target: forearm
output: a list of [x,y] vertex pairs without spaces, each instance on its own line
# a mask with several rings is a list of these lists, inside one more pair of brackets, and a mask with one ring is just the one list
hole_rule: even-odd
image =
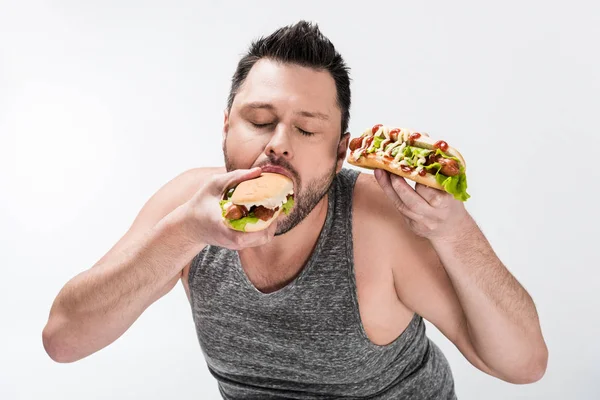
[[539,371],[540,364],[545,364],[546,349],[541,332],[536,308],[530,296],[498,258],[490,245],[471,217],[470,216],[452,240],[431,240],[438,254],[454,287],[466,317],[468,330],[471,341],[481,359],[491,368],[501,374],[509,377],[514,373],[518,376],[523,376],[523,371]]
[[44,341],[59,361],[68,362],[82,358],[110,344],[124,333],[149,305],[175,285],[182,269],[203,245],[192,241],[184,221],[183,209],[178,209],[165,217],[153,228],[118,254],[89,269],[70,280],[59,293],[51,309],[49,321],[44,333]]

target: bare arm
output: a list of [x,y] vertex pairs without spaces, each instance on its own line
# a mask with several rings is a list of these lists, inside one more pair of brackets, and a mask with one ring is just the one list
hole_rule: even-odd
[[72,362],[85,357],[105,347],[121,336],[150,305],[171,290],[180,277],[185,282],[187,277],[182,276],[182,271],[187,271],[194,256],[208,244],[217,245],[235,250],[266,243],[273,238],[276,225],[259,232],[238,232],[228,228],[223,224],[219,202],[225,189],[243,180],[258,176],[261,169],[239,170],[218,174],[220,169],[189,170],[165,185],[145,204],[129,230],[106,255],[101,258],[94,266],[71,279],[61,290],[53,303],[48,321],[42,333],[44,347],[52,359],[59,362]]
[[52,304],[48,321],[42,332],[43,345],[50,357],[57,362],[72,362],[85,357],[105,347],[120,337],[149,306],[172,289],[186,266],[203,245],[190,240],[191,235],[186,224],[186,208],[181,206],[197,187],[200,172],[191,170],[182,174],[161,188],[144,206],[129,230],[110,251],[91,268],[79,274],[66,283]]
[[472,218],[468,217],[462,227],[457,227],[456,235],[451,239],[440,240],[432,238],[431,243],[439,256],[466,316],[466,328],[474,348],[487,365],[516,383],[526,383],[539,380],[545,371],[547,359],[547,350],[541,331],[537,312],[532,298],[498,258],[490,245]]
[[387,221],[395,227],[394,239],[406,243],[407,250],[395,270],[394,276],[399,299],[410,308],[434,324],[445,336],[449,338],[472,364],[486,373],[512,383],[530,383],[539,380],[545,372],[547,360],[547,349],[542,335],[536,310],[532,299],[496,256],[491,247],[462,204],[456,202],[450,197],[434,189],[418,186],[416,192],[403,180],[393,176],[391,181],[383,175],[379,182],[388,196],[383,196],[377,190],[374,181],[372,191],[382,204],[381,208],[388,217]]

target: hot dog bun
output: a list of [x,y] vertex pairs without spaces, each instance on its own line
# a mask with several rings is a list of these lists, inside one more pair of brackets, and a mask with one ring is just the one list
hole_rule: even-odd
[[291,179],[284,175],[270,172],[263,172],[259,177],[242,182],[237,185],[232,195],[231,200],[234,204],[243,205],[249,208],[253,205],[261,205],[269,208],[273,208],[285,201],[287,195],[293,191],[293,183]]
[[356,161],[350,157],[348,162],[353,165],[373,170],[378,169],[382,169],[396,175],[404,177],[418,183],[441,190],[444,190],[444,187],[438,183],[433,175],[429,174],[423,176],[411,174],[410,172],[404,172],[399,168],[395,168],[389,164],[384,162],[380,158],[373,154],[365,154]]
[[[263,172],[260,176],[240,183],[235,187],[224,193],[221,205],[223,222],[231,229],[247,232],[254,232],[266,229],[274,222],[283,210],[283,206],[288,200],[288,196],[293,196],[294,190],[293,181],[285,175],[269,172]],[[236,215],[226,213],[231,208],[237,208],[244,211],[244,215],[240,210]],[[263,219],[268,216],[267,212],[274,212],[268,219]]]

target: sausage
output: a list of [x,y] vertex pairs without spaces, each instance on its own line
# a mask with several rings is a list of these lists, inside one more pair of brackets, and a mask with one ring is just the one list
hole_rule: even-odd
[[449,176],[454,176],[459,175],[460,171],[457,160],[449,159],[444,158],[440,155],[431,154],[428,158],[426,165],[428,165],[438,162],[441,166],[440,170],[439,172],[444,175]]
[[455,176],[459,174],[460,172],[458,164],[456,160],[442,158],[438,161],[441,165],[440,173],[447,176]]
[[263,206],[259,206],[253,209],[253,211],[254,215],[258,218],[264,221],[266,221],[270,219],[279,208],[280,207],[278,207],[274,209],[270,209]]
[[357,150],[355,149],[359,148],[363,138],[361,137],[356,138],[352,139],[349,145],[349,149],[352,151]]
[[225,216],[225,218],[232,220],[234,220],[239,219],[248,215],[248,211],[247,211],[246,207],[238,205],[231,205],[227,210]]

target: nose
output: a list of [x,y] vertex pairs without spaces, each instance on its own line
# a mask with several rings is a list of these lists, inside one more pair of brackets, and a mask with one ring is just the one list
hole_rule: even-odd
[[291,144],[289,132],[288,132],[286,127],[282,125],[278,125],[275,130],[270,140],[265,148],[265,154],[269,157],[274,157],[278,158],[281,157],[289,160],[293,158],[292,144]]

